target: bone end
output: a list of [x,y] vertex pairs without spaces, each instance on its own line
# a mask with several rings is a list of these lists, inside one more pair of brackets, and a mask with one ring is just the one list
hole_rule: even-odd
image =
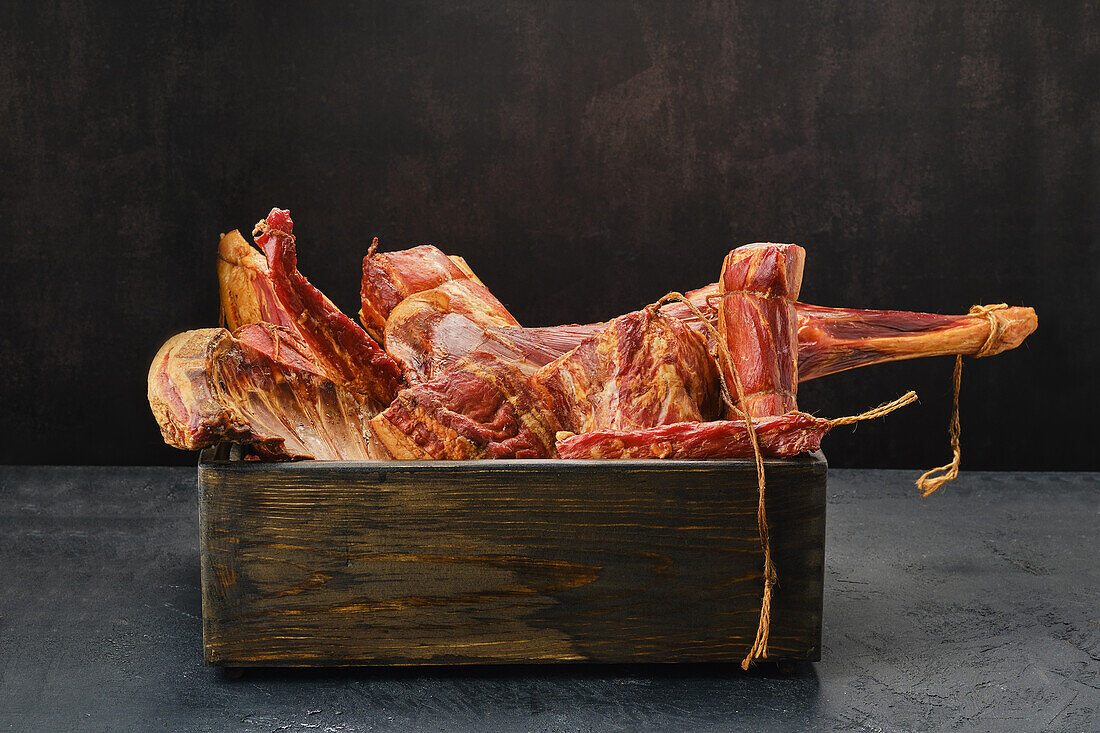
[[998,322],[1001,332],[984,356],[992,356],[1016,348],[1032,333],[1038,328],[1038,317],[1033,307],[1012,307],[992,313]]

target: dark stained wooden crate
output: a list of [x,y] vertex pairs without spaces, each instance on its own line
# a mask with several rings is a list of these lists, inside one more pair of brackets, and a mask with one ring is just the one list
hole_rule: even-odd
[[[741,661],[755,636],[762,592],[762,558],[756,526],[757,488],[751,461],[595,461],[561,460],[264,463],[236,460],[210,450],[203,453],[199,466],[204,647],[208,663],[237,666],[563,662]],[[767,461],[768,515],[779,582],[773,601],[769,658],[818,660],[820,652],[827,463],[819,452],[794,461]]]

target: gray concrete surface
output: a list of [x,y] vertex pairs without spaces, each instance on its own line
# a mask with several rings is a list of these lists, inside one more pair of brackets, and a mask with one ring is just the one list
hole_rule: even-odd
[[250,672],[237,681],[202,663],[194,469],[2,467],[0,476],[0,730],[358,731],[363,730],[868,730],[1096,730],[1100,723],[1100,544],[1096,527],[1100,502],[1100,474],[965,473],[939,495],[922,501],[915,494],[912,471],[833,471],[830,484],[823,660],[785,674],[766,666],[745,675],[736,665],[603,667],[583,666]]

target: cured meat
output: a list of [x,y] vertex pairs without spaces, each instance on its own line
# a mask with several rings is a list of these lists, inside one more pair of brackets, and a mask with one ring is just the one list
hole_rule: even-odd
[[387,348],[408,365],[406,373],[410,380],[427,381],[442,373],[463,358],[480,349],[487,343],[496,343],[516,352],[520,357],[538,367],[545,365],[575,348],[588,338],[606,328],[607,323],[530,328],[514,326],[486,326],[466,315],[422,309],[404,326],[403,333],[416,334],[416,339],[395,336],[387,339]]
[[218,397],[217,385],[212,379],[211,365],[216,356],[227,348],[226,339],[231,340],[229,332],[221,328],[190,331],[174,336],[163,345],[153,360],[148,376],[148,401],[166,443],[182,449],[195,449],[205,447],[225,437],[231,439],[244,429],[235,425],[230,413],[223,407]]
[[[975,355],[988,338],[990,330],[987,318],[967,315],[943,315],[892,311],[831,308],[798,303],[796,309],[798,320],[798,379],[800,383],[852,368],[905,359],[956,354]],[[607,327],[607,322],[532,328],[481,328],[461,316],[447,316],[424,330],[424,340],[432,345],[431,375],[437,374],[475,350],[488,339],[510,343],[528,358],[544,364],[560,357]],[[1037,326],[1035,310],[1027,307],[1012,307],[995,315],[1004,326],[995,333],[994,353],[1017,348]],[[674,315],[703,336],[708,335],[694,315],[681,303],[673,302],[662,306],[662,313]],[[717,322],[717,310],[709,306],[697,305],[704,314]],[[686,296],[695,302],[692,292]]]
[[[1037,328],[1037,315],[1032,307],[1011,307],[984,315],[943,315],[900,311],[829,308],[799,303],[797,307],[799,352],[798,373],[801,382],[854,368],[886,362],[931,356],[952,355],[992,355],[1016,348]],[[996,325],[991,327],[990,315]]]
[[[798,328],[798,379],[800,383],[849,369],[905,359],[958,354],[975,355],[992,333],[986,316],[946,315],[899,311],[834,308],[795,303]],[[607,327],[607,322],[533,328],[499,327],[480,328],[462,316],[441,318],[422,331],[424,343],[431,343],[430,375],[438,374],[481,346],[488,339],[507,343],[541,365],[557,359]],[[1037,319],[1034,309],[1027,307],[1012,307],[994,314],[1001,327],[993,332],[992,354],[1016,348],[1037,328]],[[686,293],[687,298],[701,310],[713,326],[717,324],[717,310],[712,304],[718,299],[718,284]],[[709,335],[692,312],[683,303],[671,302],[661,307],[661,312],[681,319],[703,337]]]
[[[738,406],[753,418],[796,411],[797,369],[797,336],[795,304],[801,286],[805,251],[796,244],[749,244],[733,250],[725,257],[719,287],[718,330],[733,361],[744,390],[743,402]],[[725,364],[720,364],[731,393],[734,381]]]
[[[1037,327],[1037,315],[1031,307],[1013,307],[993,313],[998,327],[992,330],[986,315],[943,315],[917,312],[823,307],[799,302],[795,304],[798,338],[798,381],[803,382],[854,368],[907,359],[948,355],[975,355],[989,342],[986,356],[1017,348]],[[685,294],[713,325],[717,325],[718,313],[715,306],[720,284],[714,283]],[[662,312],[675,316],[705,335],[705,330],[693,312],[683,303],[672,302],[662,307]]]
[[291,316],[294,331],[327,375],[350,390],[363,393],[376,402],[388,405],[402,385],[401,370],[396,362],[353,321],[344,314],[297,270],[293,224],[288,211],[275,208],[257,227],[256,243],[265,254],[272,289],[282,309]]
[[570,352],[540,369],[531,381],[544,392],[564,430],[581,433],[599,429],[615,430],[650,427],[670,423],[711,419],[717,416],[719,400],[717,369],[703,339],[678,319],[663,314],[654,307],[615,318],[597,335],[590,337]]
[[[952,316],[896,311],[833,308],[795,303],[798,326],[798,381],[805,381],[848,369],[896,360],[958,353],[975,354],[990,334],[987,319],[967,315]],[[428,380],[479,348],[487,340],[502,341],[523,352],[525,357],[548,363],[580,345],[584,340],[607,327],[607,322],[535,328],[497,327],[478,328],[461,317],[434,317],[428,314],[409,328],[422,346],[407,352]],[[371,293],[401,293],[388,299],[390,303],[452,279],[473,275],[459,258],[449,257],[433,247],[424,246],[398,252],[373,255],[364,261],[364,324],[370,304],[387,300]],[[1033,308],[1012,308],[996,315],[1006,326],[995,336],[1000,346],[990,353],[1015,348],[1038,325]],[[720,285],[716,282],[686,293],[687,299],[708,317],[711,324],[717,326]],[[661,311],[683,321],[709,340],[709,335],[692,311],[684,303],[668,302]],[[384,331],[385,317],[380,317],[379,338]],[[395,304],[382,310],[388,316]]]
[[[276,259],[272,268],[266,255],[246,242],[238,231],[223,236],[219,242],[218,270],[222,319],[226,327],[233,331],[252,323],[268,323],[294,334],[303,353],[332,379],[356,391],[364,391],[377,401],[389,402],[399,385],[393,382],[397,365],[327,298],[313,287],[296,269],[293,238],[264,233],[259,239]],[[288,213],[282,220],[286,229],[293,229]]]
[[[256,452],[269,459],[391,457],[416,458],[555,457],[559,449],[568,456],[699,458],[749,457],[750,450],[744,422],[712,420],[718,416],[717,371],[705,344],[711,333],[688,306],[677,302],[625,315],[608,323],[525,329],[520,326],[463,261],[427,246],[389,254],[370,252],[364,262],[361,319],[400,358],[395,360],[298,272],[292,222],[287,211],[275,209],[257,227],[256,250],[234,231],[220,239],[218,267],[224,323],[230,328],[184,333],[164,345],[150,371],[149,400],[167,442],[189,449],[229,440],[253,445]],[[709,323],[723,330],[735,354],[765,455],[784,456],[815,448],[832,423],[793,411],[776,419],[762,413],[794,408],[796,381],[883,361],[952,353],[993,354],[1017,346],[1038,325],[1033,309],[1011,308],[964,316],[826,308],[796,303],[804,253],[794,245],[752,245],[734,250],[724,263],[722,280],[686,295]],[[797,361],[790,333],[797,318]],[[411,386],[404,390],[402,368]]]
[[591,337],[597,335],[607,327],[608,323],[573,324],[548,327],[489,329],[492,336],[506,341],[524,354],[525,359],[542,366],[570,351]]
[[[598,430],[577,435],[567,432],[559,433],[556,446],[560,458],[606,459],[627,458],[690,459],[734,459],[754,457],[745,421],[684,422],[637,430]],[[752,421],[763,456],[781,458],[819,449],[822,438],[834,423],[800,412],[792,412],[783,415],[757,418]]]
[[444,364],[454,363],[457,359],[451,350],[460,342],[472,345],[464,354],[472,352],[477,341],[485,337],[484,330],[491,327],[519,327],[518,323],[489,291],[477,280],[465,278],[447,281],[431,289],[410,295],[390,312],[385,329],[385,346],[387,351],[402,364],[407,381],[414,384],[432,379]]
[[337,386],[313,364],[311,355],[292,333],[269,325],[254,324],[243,327],[234,335],[222,327],[185,332],[165,342],[151,365],[148,381],[148,398],[166,443],[184,449],[200,449],[219,442],[232,441],[251,446],[258,455],[267,460],[385,458],[385,452],[372,442],[367,420],[380,407],[363,394]]
[[252,323],[268,323],[297,333],[297,325],[293,316],[286,311],[277,297],[265,256],[242,237],[237,230],[222,236],[219,242],[217,270],[219,283],[222,324],[231,331]]
[[540,458],[553,457],[555,436],[560,427],[553,413],[541,400],[529,383],[535,367],[517,352],[498,342],[487,342],[483,348],[464,358],[447,371],[424,383],[402,390],[392,404],[370,422],[374,432],[392,456],[399,459]]
[[[896,360],[958,353],[975,354],[990,334],[987,319],[971,316],[945,316],[897,311],[832,308],[796,303],[798,343],[798,381],[805,381],[848,369]],[[441,318],[420,324],[415,330],[420,334],[422,360],[426,377],[431,378],[475,350],[488,339],[502,341],[522,351],[526,356],[548,363],[580,345],[584,340],[606,328],[607,322],[528,329],[487,327],[483,329],[473,327],[462,318]],[[459,257],[449,257],[433,247],[424,246],[398,252],[375,255],[364,260],[363,321],[368,324],[368,310],[384,314],[375,318],[380,336],[389,312],[403,298],[462,275],[473,276]],[[1033,308],[1011,308],[996,317],[1006,325],[995,337],[999,346],[989,353],[1016,348],[1038,325]],[[687,298],[717,326],[720,285],[716,282],[686,293]],[[709,335],[692,311],[684,303],[668,302],[661,311],[680,319],[709,339]],[[393,303],[376,310],[371,303]]]
[[[376,241],[364,259],[360,317],[365,327],[385,344],[386,349],[402,366],[407,380],[414,384],[430,380],[443,368],[448,367],[475,350],[484,338],[483,329],[493,327],[519,327],[518,322],[477,277],[462,258],[448,256],[436,248],[426,245],[392,253],[375,253]],[[440,347],[445,343],[450,344],[454,350]]]
[[[461,257],[449,257],[434,246],[423,245],[400,251],[381,253],[374,252],[375,242],[363,261],[360,320],[369,334],[379,342],[384,342],[387,321],[395,308],[408,297],[437,287],[449,281],[468,280],[484,288],[481,282]],[[486,290],[478,294],[486,311],[499,315],[510,322],[504,325],[519,325],[506,308]]]

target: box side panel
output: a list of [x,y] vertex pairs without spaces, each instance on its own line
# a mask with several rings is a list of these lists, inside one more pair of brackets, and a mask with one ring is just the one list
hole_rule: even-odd
[[198,468],[198,499],[201,601],[203,621],[203,641],[205,662],[218,664],[220,660],[215,653],[216,645],[215,641],[223,631],[219,621],[220,613],[225,603],[225,589],[233,586],[236,572],[234,568],[237,557],[236,553],[227,550],[213,541],[214,537],[224,536],[224,529],[218,526],[220,515],[221,474],[226,468],[225,464],[213,463],[215,457],[214,448],[207,448],[202,451]]
[[[630,471],[593,461],[573,465],[490,468],[423,463],[351,469],[338,464],[268,470],[226,462],[201,467],[204,643],[209,662],[238,665],[412,664],[565,661],[741,661],[756,634],[762,586],[762,558],[756,526],[756,480],[750,465],[739,467],[651,463]],[[815,659],[819,652],[824,530],[825,462],[768,462],[768,513],[780,582],[772,611],[771,657]]]
[[782,499],[774,494],[771,472],[767,473],[767,513],[771,534],[773,557],[777,569],[778,585],[774,590],[769,643],[769,657],[801,659],[811,661],[819,660],[822,620],[825,552],[825,511],[827,476],[827,465],[822,458],[797,471],[791,480],[798,488],[789,488],[783,483]]

